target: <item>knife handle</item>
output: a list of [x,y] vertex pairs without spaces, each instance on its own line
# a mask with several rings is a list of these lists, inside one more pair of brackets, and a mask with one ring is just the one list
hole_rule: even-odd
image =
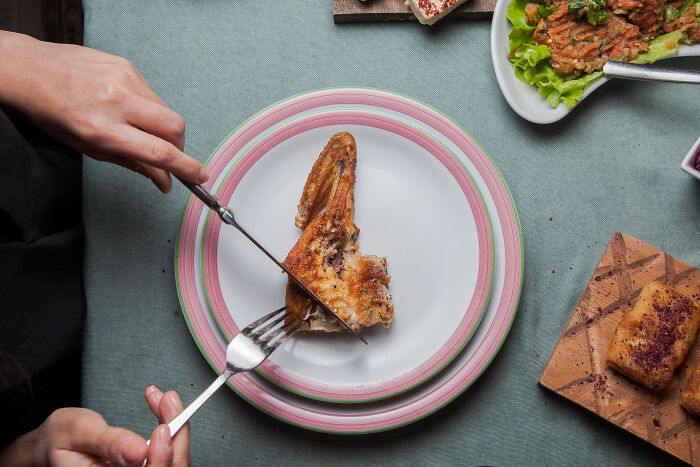
[[180,182],[184,185],[198,198],[206,205],[212,210],[216,211],[222,206],[218,199],[214,196],[208,191],[200,185],[191,183],[177,177]]

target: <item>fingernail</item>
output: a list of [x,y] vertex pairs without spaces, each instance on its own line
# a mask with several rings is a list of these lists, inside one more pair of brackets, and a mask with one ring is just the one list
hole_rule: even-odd
[[170,445],[171,441],[170,433],[169,429],[167,425],[161,425],[157,427],[155,432],[153,436],[155,438],[160,442],[164,442],[168,445]]
[[152,386],[147,387],[145,392],[147,397],[155,391],[159,390],[154,385],[150,385]]
[[122,440],[120,447],[121,455],[122,459],[126,465],[133,464],[139,461],[143,460],[143,443],[133,437],[129,437]]
[[197,178],[197,184],[201,184],[204,183],[209,180],[209,174],[202,168],[199,173],[198,177]]

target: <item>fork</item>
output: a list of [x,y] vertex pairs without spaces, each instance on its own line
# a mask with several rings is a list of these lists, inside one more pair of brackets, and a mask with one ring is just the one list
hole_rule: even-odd
[[232,375],[254,369],[258,366],[276,349],[292,335],[300,327],[304,320],[303,316],[299,315],[288,323],[285,322],[292,314],[285,311],[287,307],[283,307],[251,323],[239,332],[228,344],[226,352],[226,366],[221,375],[186,408],[167,425],[172,438],[196,412]]

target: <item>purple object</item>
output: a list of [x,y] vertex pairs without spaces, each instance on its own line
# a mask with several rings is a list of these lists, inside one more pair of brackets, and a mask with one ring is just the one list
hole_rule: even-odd
[[684,158],[681,164],[681,169],[690,175],[699,180],[700,180],[700,139],[699,137],[693,146]]

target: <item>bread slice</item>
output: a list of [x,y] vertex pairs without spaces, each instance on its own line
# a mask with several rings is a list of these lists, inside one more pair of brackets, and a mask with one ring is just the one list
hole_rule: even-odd
[[467,0],[406,0],[405,4],[411,8],[418,21],[423,24],[431,25],[448,14]]
[[687,382],[681,393],[680,400],[681,405],[688,412],[695,415],[700,415],[700,364],[696,364],[690,378]]
[[634,306],[622,319],[615,332],[607,352],[607,362],[610,367],[654,391],[663,391],[671,384],[675,369],[682,363],[695,338],[700,318],[700,313],[696,303],[680,294],[670,286],[655,281],[648,284],[642,289]]

